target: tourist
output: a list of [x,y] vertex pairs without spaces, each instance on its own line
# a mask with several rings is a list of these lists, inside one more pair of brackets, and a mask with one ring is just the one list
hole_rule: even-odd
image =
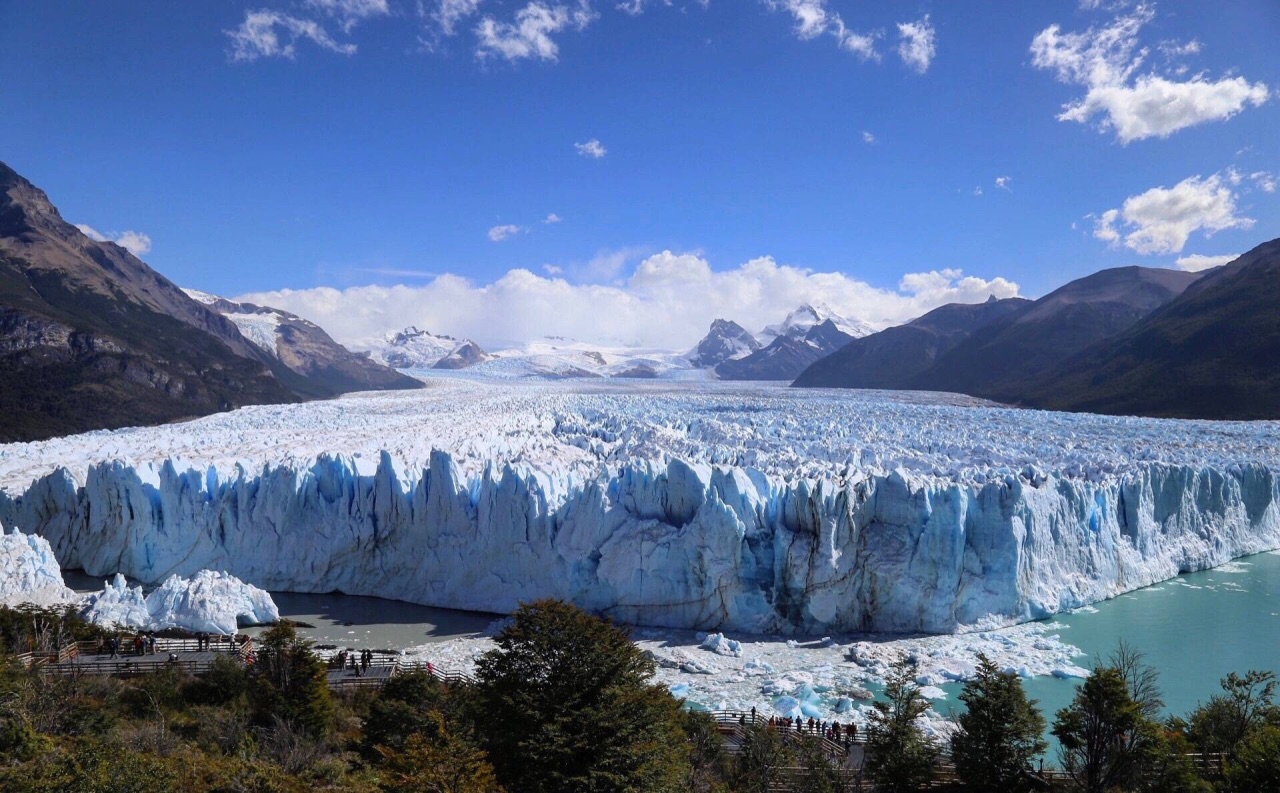
[[144,653],[144,639],[140,633],[134,636],[134,646],[135,656],[142,656]]
[[362,661],[363,671],[367,673],[372,661],[372,654],[371,650],[364,650],[362,653]]
[[755,706],[752,706],[750,711],[751,719],[751,723],[754,724],[757,719],[757,711]]
[[110,649],[110,658],[114,659],[119,657],[119,651],[120,641],[118,635],[112,635],[109,641]]
[[154,632],[151,632],[147,639],[149,651],[149,654],[154,655],[156,654],[156,648],[157,642],[156,637]]
[[428,673],[431,677],[435,678],[436,674],[434,666],[431,662],[427,662],[426,668]]

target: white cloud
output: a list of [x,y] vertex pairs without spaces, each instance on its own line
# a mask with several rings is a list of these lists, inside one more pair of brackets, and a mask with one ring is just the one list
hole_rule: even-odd
[[1212,256],[1197,254],[1192,254],[1177,258],[1175,264],[1177,269],[1190,272],[1197,272],[1226,264],[1238,258],[1240,254],[1233,254]]
[[607,153],[606,147],[597,139],[594,138],[584,143],[574,143],[574,147],[580,156],[595,159],[603,158]]
[[581,31],[598,17],[591,6],[590,0],[579,0],[575,7],[561,3],[550,4],[535,0],[517,12],[513,22],[500,22],[490,15],[482,19],[476,29],[478,40],[477,55],[482,58],[497,56],[513,61],[529,58],[551,61],[558,60],[558,45],[550,36],[569,28]]
[[790,13],[795,23],[795,35],[802,40],[811,40],[825,34],[833,35],[841,48],[857,55],[864,60],[880,60],[875,45],[881,34],[877,32],[860,33],[849,29],[839,14],[827,9],[825,0],[762,0],[769,10]]
[[100,242],[112,242],[124,248],[134,255],[139,257],[150,252],[152,245],[151,237],[143,233],[129,230],[104,234],[85,224],[75,224],[76,228],[91,239]]
[[[672,7],[672,0],[622,0],[616,3],[616,8],[630,15],[635,16],[642,14],[646,8],[660,3],[667,7]],[[699,3],[705,8],[710,0],[699,0]]]
[[1008,191],[1011,190],[1010,185],[1012,181],[1012,177],[1006,176],[997,176],[994,181],[997,188]]
[[554,224],[562,222],[562,218],[555,213],[549,213],[546,217],[542,222],[545,224]]
[[1257,188],[1265,192],[1272,193],[1277,191],[1277,178],[1275,174],[1263,171],[1259,171],[1249,175],[1249,177],[1254,183]]
[[265,57],[282,57],[291,59],[296,56],[296,45],[299,40],[309,40],[322,49],[351,56],[357,49],[354,44],[337,42],[318,22],[264,9],[255,11],[247,11],[243,22],[237,28],[224,31],[231,41],[228,55],[232,61],[252,61]]
[[862,131],[862,138],[865,144],[874,144],[877,140],[874,134],[868,131]]
[[489,229],[487,233],[488,238],[494,242],[501,242],[514,235],[522,233],[525,230],[520,226],[509,224],[495,226]]
[[1231,187],[1231,175],[1225,177],[1218,173],[1205,178],[1198,176],[1188,177],[1171,188],[1157,187],[1126,199],[1121,208],[1107,210],[1095,219],[1094,237],[1115,244],[1119,244],[1140,254],[1176,253],[1181,251],[1192,233],[1202,231],[1207,237],[1218,231],[1250,228],[1255,220],[1237,215],[1236,196]]
[[310,8],[328,14],[338,20],[344,32],[349,33],[355,26],[368,19],[380,16],[388,16],[392,12],[386,0],[306,0],[305,5]]
[[897,24],[900,40],[897,50],[900,57],[906,65],[918,73],[924,75],[936,54],[936,31],[927,15],[915,22],[901,23]]
[[[1212,80],[1201,73],[1180,80],[1187,70],[1175,66],[1170,75],[1142,69],[1151,51],[1139,45],[1139,33],[1154,17],[1153,5],[1139,4],[1126,14],[1116,17],[1109,25],[1076,33],[1064,33],[1058,25],[1051,25],[1032,39],[1033,66],[1054,72],[1059,81],[1086,87],[1086,96],[1064,105],[1058,120],[1086,123],[1099,116],[1099,129],[1113,131],[1122,144],[1151,137],[1165,137],[1190,126],[1231,118],[1250,105],[1259,106],[1270,98],[1270,90],[1263,82],[1251,83],[1239,76]],[[1165,46],[1165,53],[1172,59],[1199,52],[1198,43]]]
[[459,24],[477,13],[483,0],[434,0],[432,6],[433,10],[428,12],[426,6],[420,6],[420,15],[429,18],[434,21],[439,33],[445,36],[451,36],[455,34]]
[[984,189],[980,186],[976,186],[971,193],[976,197],[980,197],[984,195]]
[[[575,284],[558,277],[544,277],[526,269],[511,270],[492,283],[479,285],[454,275],[443,275],[421,286],[363,286],[341,290],[325,287],[254,294],[237,298],[289,310],[320,324],[340,341],[353,344],[411,324],[475,339],[484,346],[498,347],[547,335],[561,335],[595,343],[624,343],[676,349],[692,346],[716,317],[733,319],[751,330],[776,322],[803,302],[822,301],[843,314],[879,324],[902,322],[948,302],[980,302],[992,294],[1001,297],[1017,295],[1017,285],[1003,278],[980,279],[952,269],[905,275],[895,289],[878,288],[842,273],[816,271],[780,264],[768,257],[754,259],[728,271],[716,271],[699,255],[664,252],[644,258],[626,277],[615,284]],[[547,267],[550,276],[559,274]]]

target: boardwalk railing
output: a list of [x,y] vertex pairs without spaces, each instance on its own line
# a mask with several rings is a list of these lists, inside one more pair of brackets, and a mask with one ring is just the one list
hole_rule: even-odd
[[[792,722],[785,720],[776,723],[772,726],[786,741],[801,738],[817,742],[824,752],[833,758],[843,761],[849,755],[849,747],[844,740],[836,741],[827,737],[824,733],[811,730],[804,724],[798,730]],[[720,727],[722,731],[735,731],[744,726],[769,726],[769,720],[758,713],[739,711],[711,711],[710,715]],[[854,739],[848,741],[848,745],[857,744],[861,745],[862,741]]]

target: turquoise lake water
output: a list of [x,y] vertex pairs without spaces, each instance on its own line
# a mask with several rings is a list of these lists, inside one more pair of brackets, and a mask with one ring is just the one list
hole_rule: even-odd
[[[1219,691],[1218,681],[1229,673],[1256,669],[1280,672],[1280,554],[1260,554],[1237,561],[1225,568],[1190,574],[1095,605],[1096,613],[1079,612],[1054,619],[1066,627],[1060,632],[1062,639],[1089,654],[1078,662],[1087,669],[1095,666],[1095,656],[1107,657],[1122,639],[1145,654],[1147,662],[1159,671],[1167,713],[1182,716]],[[1078,681],[1036,678],[1025,682],[1029,695],[1039,700],[1048,721],[1056,710],[1069,704]],[[954,698],[960,686],[946,687]]]

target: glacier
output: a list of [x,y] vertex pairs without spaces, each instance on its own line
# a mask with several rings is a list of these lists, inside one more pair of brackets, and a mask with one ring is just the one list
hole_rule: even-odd
[[76,597],[75,593],[64,585],[60,567],[48,542],[39,536],[27,535],[0,527],[0,605],[13,607],[28,603],[39,606],[57,606],[72,603]]
[[451,377],[432,379],[424,391],[359,394],[303,405],[254,407],[174,425],[103,432],[0,447],[0,520],[47,539],[62,565],[100,575],[122,573],[147,583],[214,568],[267,590],[371,595],[435,606],[503,613],[532,598],[559,597],[630,624],[750,634],[817,635],[839,631],[942,633],[982,630],[1036,619],[1280,545],[1280,425],[1135,419],[1018,410],[953,395],[822,391],[801,392],[757,384],[583,381],[547,384]]
[[129,587],[124,576],[118,573],[107,583],[101,592],[88,596],[81,611],[87,620],[102,626],[122,626],[142,630],[157,631],[176,628],[188,631],[232,635],[240,626],[269,624],[279,621],[280,613],[270,594],[221,571],[200,570],[189,579],[178,575],[171,576],[149,594],[145,595],[141,586]]

